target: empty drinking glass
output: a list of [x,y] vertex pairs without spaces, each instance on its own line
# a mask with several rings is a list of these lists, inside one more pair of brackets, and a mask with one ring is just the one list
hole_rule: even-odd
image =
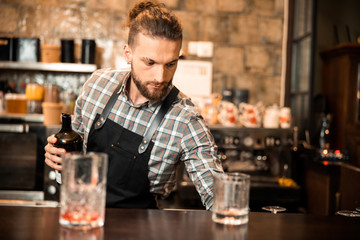
[[219,174],[215,175],[214,184],[214,204],[212,210],[212,218],[214,222],[223,224],[236,225],[244,224],[248,222],[249,204],[250,176],[246,174],[238,173],[228,173],[224,174]]

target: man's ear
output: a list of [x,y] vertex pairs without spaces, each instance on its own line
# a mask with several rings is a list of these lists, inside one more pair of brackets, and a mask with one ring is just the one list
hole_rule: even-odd
[[125,59],[128,64],[131,64],[132,58],[132,50],[128,44],[125,44],[123,49],[124,51],[124,55]]

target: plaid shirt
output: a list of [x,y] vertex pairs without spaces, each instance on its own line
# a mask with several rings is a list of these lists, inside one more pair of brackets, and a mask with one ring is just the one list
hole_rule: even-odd
[[[160,124],[155,133],[152,139],[154,144],[149,161],[149,171],[148,176],[150,183],[150,191],[155,194],[166,196],[172,191],[176,183],[175,174],[176,166],[182,161],[185,165],[188,174],[200,195],[203,203],[208,210],[212,208],[213,190],[213,176],[215,172],[223,172],[215,143],[211,134],[203,119],[190,100],[184,94],[180,93]],[[73,122],[73,129],[81,134],[84,138],[84,146],[85,150],[89,135],[90,130],[97,113],[101,114],[106,104],[119,82],[125,79],[119,92],[119,96],[114,106],[109,115],[109,119],[117,123],[123,127],[133,132],[143,136],[161,106],[160,102],[154,103],[146,102],[139,105],[134,105],[127,96],[125,88],[129,74],[130,73],[107,69],[104,69],[95,71],[92,75],[85,83],[76,102],[75,111],[75,116]]]

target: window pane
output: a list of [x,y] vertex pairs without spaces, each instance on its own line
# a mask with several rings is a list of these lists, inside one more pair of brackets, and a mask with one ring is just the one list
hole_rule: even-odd
[[299,127],[299,134],[304,135],[298,137],[304,137],[305,130],[308,129],[309,113],[309,98],[307,94],[297,94],[292,96],[291,97],[291,106],[293,117],[293,125]]
[[311,22],[312,18],[312,14],[313,0],[295,0],[295,10],[294,33],[293,35],[294,39],[301,37],[310,32],[312,32],[312,26]]
[[306,19],[306,0],[300,0],[302,1],[296,0],[298,1],[295,1],[295,12],[294,31],[294,37],[295,39],[300,36],[304,35],[305,31]]
[[310,70],[311,48],[311,38],[307,37],[300,42],[293,44],[292,67],[291,87],[291,91],[294,92],[305,91],[309,91],[310,83],[309,84],[310,78]]
[[313,32],[312,27],[313,10],[313,2],[315,1],[311,0],[306,0],[307,4],[307,8],[306,13],[307,17],[305,18],[307,19],[305,27],[305,32],[310,33],[308,32]]

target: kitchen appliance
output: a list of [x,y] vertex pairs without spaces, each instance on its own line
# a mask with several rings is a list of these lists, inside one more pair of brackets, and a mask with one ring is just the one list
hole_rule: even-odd
[[[297,212],[301,210],[302,204],[302,194],[301,186],[297,185],[293,186],[281,186],[278,179],[290,179],[296,176],[295,151],[292,150],[297,146],[296,132],[296,128],[283,129],[279,128],[260,128],[228,127],[216,125],[217,126],[209,126],[221,155],[223,167],[226,172],[239,172],[251,175],[250,202],[250,209],[254,211],[261,211],[262,206],[273,205],[279,205],[285,207],[288,211]],[[189,178],[183,165],[181,165],[178,171],[177,180],[177,201],[181,204],[192,202],[193,207],[201,206],[200,200],[198,194]]]
[[0,199],[11,197],[22,200],[41,200],[43,197],[43,183],[44,161],[44,148],[46,140],[46,129],[40,122],[42,116],[30,116],[23,114],[1,114],[0,121]]
[[[44,185],[43,189],[44,193],[44,199],[48,201],[56,201],[58,202],[60,198],[60,185],[57,183],[56,178],[56,171],[45,164],[44,169],[44,175],[43,177]],[[48,136],[56,134],[61,129],[61,125],[52,125],[50,126],[46,126],[46,136]]]
[[60,126],[45,127],[43,124],[43,116],[40,114],[0,114],[0,199],[43,201],[45,200],[58,201],[59,197],[59,187],[55,180],[55,172],[44,163],[44,147],[47,143],[47,136],[51,135],[59,130]]

